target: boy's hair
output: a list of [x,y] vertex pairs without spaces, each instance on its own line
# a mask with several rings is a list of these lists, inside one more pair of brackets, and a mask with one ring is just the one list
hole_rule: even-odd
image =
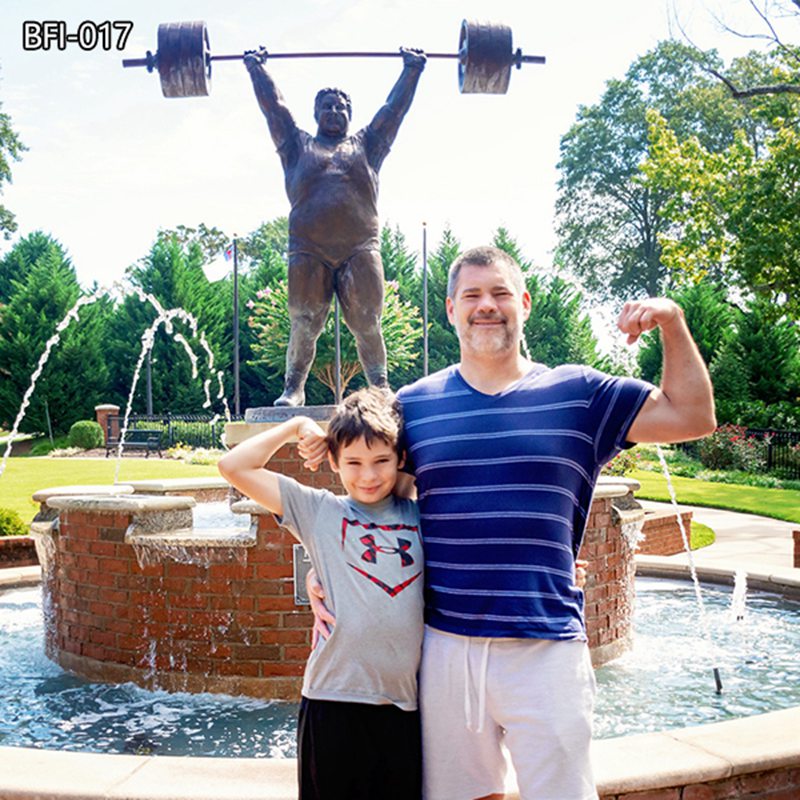
[[328,449],[334,462],[338,465],[340,450],[363,436],[369,447],[376,438],[395,448],[399,456],[401,452],[400,438],[402,426],[402,417],[399,404],[390,390],[376,387],[368,387],[351,394],[338,406],[328,425],[327,436]]

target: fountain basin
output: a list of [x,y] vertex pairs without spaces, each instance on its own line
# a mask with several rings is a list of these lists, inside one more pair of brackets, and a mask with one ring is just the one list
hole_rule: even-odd
[[[193,530],[194,493],[207,499],[228,491],[218,478],[200,482],[180,481],[137,482],[125,486],[125,494],[80,494],[80,487],[37,493],[43,509],[34,525],[44,570],[47,654],[64,668],[91,680],[126,682],[170,691],[215,692],[261,698],[298,700],[310,644],[311,616],[307,605],[297,604],[294,582],[296,540],[265,509],[247,500],[233,506],[250,519],[249,529]],[[585,602],[588,635],[595,665],[605,663],[630,647],[635,533],[643,517],[629,485],[605,482],[596,489],[581,553],[590,563]],[[318,486],[340,491],[335,474],[327,468],[311,474],[305,471],[293,445],[287,445],[273,458],[281,470]],[[144,488],[159,494],[141,494]]]
[[[639,800],[646,795],[649,800],[674,800],[680,797],[747,797],[751,800],[800,797],[800,740],[791,733],[800,729],[800,707],[722,723],[597,741],[593,745],[593,758],[601,800]],[[225,759],[154,756],[98,755],[0,747],[0,797],[48,800],[111,798],[134,800],[205,800],[232,800],[236,798],[267,798],[271,800],[290,800],[296,797],[295,775],[296,763],[291,759]],[[795,574],[749,574],[748,583],[800,598],[800,580]],[[673,577],[689,578],[687,569],[663,564],[663,559],[640,558],[640,572],[662,571]],[[699,569],[701,579],[732,582],[731,571]],[[518,797],[511,787],[509,798]],[[37,570],[29,570],[32,579]]]

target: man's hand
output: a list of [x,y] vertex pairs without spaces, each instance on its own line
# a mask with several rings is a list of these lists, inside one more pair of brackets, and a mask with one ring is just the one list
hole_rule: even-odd
[[576,586],[581,589],[585,587],[587,580],[587,576],[588,560],[577,559],[575,563],[576,571]]
[[257,67],[265,64],[268,56],[267,50],[262,45],[256,50],[248,50],[244,52],[243,61],[248,71],[251,71]]
[[312,629],[312,649],[316,648],[320,637],[327,640],[332,632],[331,628],[336,625],[336,619],[324,603],[325,595],[324,588],[319,580],[313,567],[306,575],[306,588],[314,618],[314,625]]
[[413,67],[420,70],[424,69],[427,59],[427,58],[423,50],[414,48],[407,48],[401,47],[400,49],[403,59],[404,66]]
[[328,450],[327,441],[324,431],[314,421],[308,420],[303,423],[298,431],[298,453],[304,460],[304,466],[311,471],[316,471],[327,455]]
[[625,303],[617,323],[617,328],[628,336],[626,343],[630,345],[637,341],[641,334],[658,327],[664,328],[682,317],[683,313],[679,306],[671,300],[664,298],[650,298],[642,301],[632,301]]

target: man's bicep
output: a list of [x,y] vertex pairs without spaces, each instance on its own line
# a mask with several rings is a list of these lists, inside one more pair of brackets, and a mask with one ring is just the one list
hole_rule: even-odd
[[673,441],[680,441],[682,425],[682,420],[662,390],[658,388],[654,388],[646,399],[631,425],[626,437],[627,441],[637,443],[667,443]]

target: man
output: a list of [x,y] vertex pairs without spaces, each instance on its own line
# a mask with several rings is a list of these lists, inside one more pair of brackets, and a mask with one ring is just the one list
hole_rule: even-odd
[[386,353],[381,330],[383,298],[383,269],[380,256],[377,205],[379,171],[413,99],[426,58],[422,51],[401,49],[404,67],[387,100],[367,127],[351,136],[347,134],[352,112],[350,97],[339,89],[323,88],[315,98],[316,137],[299,129],[274,82],[262,65],[269,55],[263,50],[245,53],[244,62],[282,162],[291,209],[289,221],[288,303],[291,325],[284,390],[274,405],[301,406],[305,401],[304,389],[334,292],[339,299],[344,320],[356,339],[360,362],[370,385],[386,386]]
[[631,343],[656,326],[662,333],[664,360],[660,389],[631,378],[616,378],[582,366],[568,365],[549,369],[520,355],[522,329],[532,307],[518,264],[495,247],[467,251],[452,264],[448,283],[447,314],[459,337],[461,362],[400,390],[408,458],[416,478],[426,562],[426,628],[420,677],[425,797],[429,800],[470,800],[502,797],[505,773],[501,742],[509,749],[523,800],[588,800],[596,797],[589,756],[594,683],[584,628],[581,593],[575,585],[574,566],[600,467],[629,443],[678,441],[704,436],[716,428],[709,376],[678,306],[668,299],[652,299],[626,304],[617,325]]

